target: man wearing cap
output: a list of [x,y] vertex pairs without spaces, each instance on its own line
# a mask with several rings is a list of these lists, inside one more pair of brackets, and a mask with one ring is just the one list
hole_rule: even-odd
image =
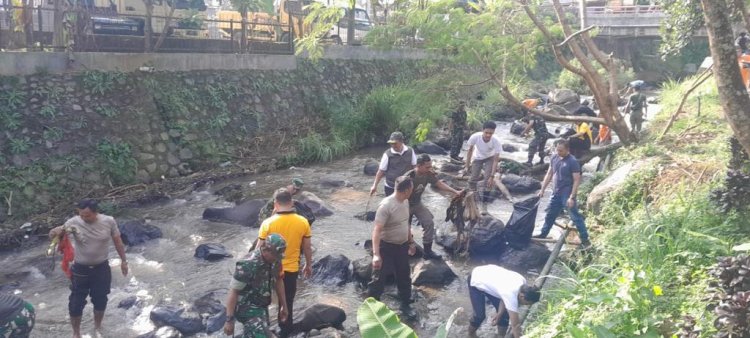
[[272,301],[271,293],[274,288],[279,301],[278,323],[283,323],[287,321],[287,312],[281,262],[286,248],[286,241],[279,234],[270,234],[263,243],[244,258],[238,261],[230,285],[226,306],[227,319],[224,328],[224,333],[233,337],[235,319],[243,324],[243,338],[267,338],[274,337],[270,330],[268,307]]
[[629,97],[628,102],[625,109],[626,114],[630,113],[631,133],[637,133],[641,131],[642,123],[645,117],[647,117],[647,98],[645,94],[641,93],[641,86],[642,85],[638,84],[633,87],[634,93]]
[[404,175],[412,179],[414,188],[409,198],[409,204],[410,218],[415,215],[423,228],[423,243],[424,253],[423,257],[426,259],[438,259],[442,257],[432,250],[435,231],[434,222],[434,216],[426,206],[421,202],[421,197],[425,189],[430,185],[440,190],[448,192],[455,196],[461,193],[454,189],[441,180],[437,178],[437,174],[433,170],[431,159],[428,154],[421,154],[418,156],[416,169],[411,170]]
[[[258,219],[260,223],[274,214],[274,197],[272,196],[265,206],[260,210]],[[301,192],[304,185],[304,181],[300,178],[293,178],[291,184],[284,188],[293,196],[297,195]],[[308,219],[308,223],[312,224],[311,220]],[[314,215],[312,221],[315,221]],[[303,215],[307,218],[308,215]]]
[[388,196],[382,200],[376,212],[372,237],[373,258],[372,263],[372,278],[368,286],[368,296],[379,300],[384,290],[384,284],[389,275],[394,274],[403,314],[410,317],[414,315],[410,307],[411,297],[411,283],[409,257],[416,252],[416,246],[412,237],[409,219],[409,198],[413,190],[413,183],[411,178],[407,176],[401,176],[394,181],[395,193]]
[[[264,221],[260,227],[258,238],[258,246],[262,246],[270,234],[280,234],[285,240],[287,245],[282,262],[285,295],[288,318],[293,318],[293,305],[297,287],[297,280],[299,276],[301,250],[305,256],[305,264],[302,270],[305,278],[309,278],[312,274],[311,228],[306,219],[295,212],[291,194],[286,188],[281,188],[274,194],[274,206],[275,214]],[[285,337],[291,330],[292,319],[284,323],[280,323],[281,336]]]
[[391,148],[385,151],[381,159],[378,171],[373,184],[370,190],[370,195],[374,195],[377,190],[377,186],[382,178],[385,177],[384,192],[387,197],[394,192],[394,184],[396,178],[403,175],[408,171],[416,167],[417,160],[415,152],[410,148],[404,144],[405,138],[401,132],[393,132],[390,136],[388,143],[390,144]]

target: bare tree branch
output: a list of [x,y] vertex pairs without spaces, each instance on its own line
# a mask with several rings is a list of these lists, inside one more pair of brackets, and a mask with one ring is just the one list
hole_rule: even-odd
[[672,126],[677,117],[682,111],[683,107],[691,93],[712,76],[713,74],[711,70],[713,66],[713,65],[703,71],[694,81],[690,88],[686,92],[683,96],[680,103],[678,107],[675,111],[671,116],[667,124],[657,140],[657,142],[661,141],[667,133]]
[[595,28],[597,26],[590,26],[586,28],[578,31],[569,36],[562,42],[557,45],[559,47],[563,47],[572,39]]

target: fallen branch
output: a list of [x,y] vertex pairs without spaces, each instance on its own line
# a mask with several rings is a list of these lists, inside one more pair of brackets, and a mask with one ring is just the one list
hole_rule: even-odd
[[683,96],[679,105],[675,112],[671,116],[667,124],[657,140],[657,142],[660,142],[672,126],[678,116],[682,111],[682,109],[688,98],[690,94],[714,74],[710,71],[713,66],[712,64],[702,72],[695,80],[692,85]]
[[143,184],[134,184],[136,185],[132,185],[121,187],[114,189],[110,190],[105,196],[105,198],[108,198],[114,196],[123,192],[137,188],[145,189],[147,185]]
[[10,191],[9,196],[6,196],[4,197],[6,201],[8,210],[7,211],[7,216],[12,216],[12,205],[13,191]]
[[563,47],[571,40],[577,36],[584,33],[589,31],[595,28],[597,26],[590,26],[586,28],[578,31],[569,36],[562,42],[557,45],[559,47]]
[[[620,148],[623,144],[619,142],[611,144],[602,147],[598,147],[594,146],[589,151],[579,158],[577,158],[578,162],[582,165],[586,164],[594,158],[603,156],[612,152]],[[528,175],[532,176],[541,175],[545,173],[548,169],[549,165],[545,163],[546,164],[537,165],[529,168],[521,172],[522,175]]]

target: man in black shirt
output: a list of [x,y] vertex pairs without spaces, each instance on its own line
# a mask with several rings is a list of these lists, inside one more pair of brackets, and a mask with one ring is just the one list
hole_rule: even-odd
[[528,158],[527,165],[532,166],[535,153],[538,153],[539,157],[540,157],[539,164],[544,164],[545,150],[547,140],[552,137],[552,136],[547,129],[545,120],[541,117],[527,112],[527,115],[521,120],[526,123],[526,127],[522,134],[523,137],[528,134],[533,128],[534,132],[534,137],[529,144],[528,151]]
[[[597,117],[597,115],[594,110],[590,108],[590,102],[587,100],[585,100],[581,102],[581,106],[574,111],[572,115],[579,115],[593,117]],[[598,135],[599,124],[594,124],[588,123],[591,127],[592,132],[594,135]]]

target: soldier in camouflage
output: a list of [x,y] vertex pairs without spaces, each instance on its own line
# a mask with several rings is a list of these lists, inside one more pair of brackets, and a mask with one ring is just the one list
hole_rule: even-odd
[[[274,200],[272,196],[271,198],[264,207],[260,210],[258,220],[258,224],[262,223],[266,219],[270,217],[274,214]],[[291,185],[287,186],[287,190],[294,196],[300,193],[304,185],[304,181],[300,178],[293,178]],[[308,223],[312,225],[312,221]]]
[[0,293],[0,337],[29,337],[30,333],[34,326],[35,322],[35,310],[31,304],[14,295]]
[[451,118],[449,128],[451,134],[451,138],[450,142],[451,146],[450,153],[450,158],[461,163],[462,159],[459,155],[463,145],[464,139],[464,131],[467,121],[467,113],[465,109],[465,101],[460,101],[458,109],[451,114]]
[[269,328],[269,321],[268,308],[272,300],[271,296],[272,286],[276,291],[279,303],[278,321],[283,324],[287,319],[287,313],[281,262],[286,246],[285,240],[279,234],[271,234],[266,239],[264,243],[253,251],[246,257],[237,262],[235,271],[230,285],[230,289],[226,305],[227,311],[227,319],[224,329],[224,333],[231,336],[234,334],[234,325],[235,319],[243,324],[243,338],[267,338],[274,337]]

